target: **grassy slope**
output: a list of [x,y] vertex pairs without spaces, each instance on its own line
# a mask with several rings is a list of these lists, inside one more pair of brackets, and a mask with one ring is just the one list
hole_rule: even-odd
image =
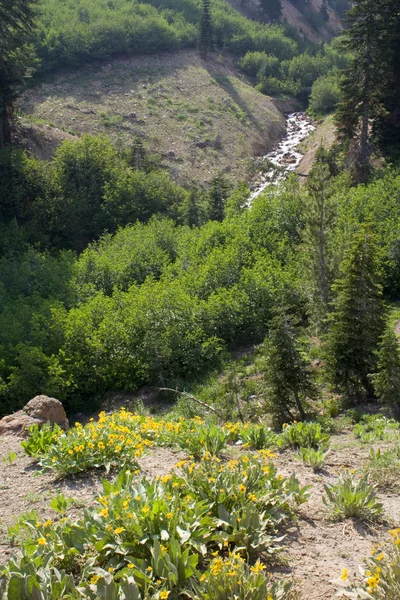
[[[135,135],[141,135],[150,151],[161,153],[163,166],[169,169],[177,181],[207,182],[219,171],[225,172],[234,181],[245,179],[251,157],[272,147],[284,130],[284,119],[270,99],[257,92],[235,69],[232,59],[217,57],[203,63],[194,50],[156,57],[151,56],[120,59],[101,65],[84,66],[78,72],[59,74],[53,81],[27,91],[20,101],[20,107],[27,116],[22,119],[22,123],[28,121],[39,124],[48,137],[57,138],[57,130],[43,126],[47,123],[76,135],[85,133],[110,135],[120,145],[130,146]],[[28,144],[34,150],[41,144],[33,143]],[[42,143],[41,155],[46,153]]]

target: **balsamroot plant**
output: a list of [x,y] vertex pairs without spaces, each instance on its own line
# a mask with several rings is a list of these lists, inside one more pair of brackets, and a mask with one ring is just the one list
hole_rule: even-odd
[[311,447],[305,448],[300,448],[299,458],[303,461],[303,463],[310,466],[315,473],[321,470],[330,452],[329,450],[324,451],[323,449],[319,448],[317,450]]
[[244,424],[240,430],[239,434],[239,438],[243,443],[247,447],[252,450],[259,450],[267,448],[272,448],[276,446],[278,438],[276,434],[272,430],[272,429],[261,424],[251,425],[253,424]]
[[62,597],[74,599],[155,600],[188,597],[198,600],[229,600],[236,598],[243,600],[288,600],[289,583],[271,580],[259,558],[276,551],[282,535],[282,524],[293,517],[296,507],[307,499],[307,488],[301,488],[295,477],[286,478],[278,474],[270,451],[266,450],[254,455],[241,454],[241,458],[225,462],[207,452],[200,461],[181,461],[171,473],[149,480],[127,470],[121,471],[114,483],[104,479],[102,496],[78,518],[69,513],[67,499],[58,496],[52,507],[64,517],[58,520],[38,521],[34,513],[25,515],[19,556],[11,559],[3,570],[4,578],[0,578],[0,597],[9,600],[57,600]]
[[56,424],[52,425],[49,423],[45,423],[41,428],[37,423],[29,428],[29,438],[25,441],[21,442],[21,446],[29,457],[30,456],[37,457],[47,452],[51,446],[55,444],[58,440],[59,436],[65,432]]
[[266,568],[259,560],[252,566],[247,565],[239,553],[231,553],[228,558],[217,557],[213,559],[208,568],[200,577],[200,581],[193,584],[193,589],[188,595],[193,600],[230,600],[234,599],[241,600],[287,600],[291,587],[291,583],[282,581],[273,582],[269,574],[263,574]]
[[280,445],[300,448],[303,447],[312,447],[310,448],[326,447],[329,443],[330,438],[329,434],[325,433],[319,423],[309,422],[295,422],[291,425],[283,424],[283,431],[279,441]]
[[230,430],[220,427],[214,423],[207,423],[198,418],[191,421],[187,421],[181,426],[181,430],[177,440],[178,445],[183,449],[188,451],[190,455],[198,458],[208,452],[212,455],[219,455],[226,446],[231,436]]
[[374,548],[370,557],[367,558],[365,564],[362,569],[363,577],[363,581],[362,585],[352,585],[350,580],[348,586],[341,595],[354,600],[358,599],[379,600],[398,600],[400,596],[400,529],[389,530],[391,538],[391,543],[382,548]]
[[357,518],[369,520],[377,520],[382,516],[383,510],[383,505],[377,500],[376,491],[376,486],[370,483],[368,473],[359,478],[347,470],[340,475],[337,483],[324,485],[325,494],[322,499],[325,505],[336,519],[352,518]]

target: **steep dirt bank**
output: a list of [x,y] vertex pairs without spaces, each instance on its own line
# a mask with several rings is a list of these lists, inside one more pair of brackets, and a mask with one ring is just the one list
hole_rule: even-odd
[[303,155],[296,170],[300,174],[307,175],[311,169],[314,163],[316,153],[321,146],[327,149],[331,147],[335,140],[335,127],[332,116],[327,116],[322,122],[317,125],[315,130],[311,134],[301,145],[300,150]]
[[[34,124],[36,136],[43,130],[53,141],[60,131],[60,138],[65,137],[65,131],[78,136],[84,133],[109,135],[120,146],[129,146],[136,136],[140,136],[149,150],[161,154],[162,166],[169,170],[178,182],[207,182],[220,171],[225,172],[233,182],[246,179],[252,157],[272,149],[285,130],[284,118],[271,99],[256,91],[248,81],[235,69],[233,60],[228,57],[216,57],[206,62],[201,60],[196,52],[188,51],[156,57],[139,57],[119,59],[102,65],[87,66],[76,72],[56,76],[53,81],[26,91],[20,100],[19,107],[25,116],[20,119],[21,124]],[[25,144],[34,151],[40,145],[36,139],[34,144],[29,142],[29,135]]]

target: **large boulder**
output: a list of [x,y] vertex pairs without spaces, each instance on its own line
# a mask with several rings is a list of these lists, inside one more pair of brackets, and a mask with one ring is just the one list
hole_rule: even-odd
[[54,398],[51,398],[40,394],[28,402],[23,409],[5,417],[0,420],[0,435],[10,435],[26,437],[30,426],[37,424],[40,426],[47,422],[58,425],[66,431],[69,427],[69,423],[65,411],[61,402]]

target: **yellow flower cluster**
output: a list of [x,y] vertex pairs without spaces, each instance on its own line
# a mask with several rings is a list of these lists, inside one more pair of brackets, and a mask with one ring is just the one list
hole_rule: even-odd
[[112,414],[100,413],[97,421],[93,419],[85,426],[77,422],[66,434],[58,436],[55,444],[51,446],[47,458],[41,464],[66,472],[73,472],[103,465],[107,465],[111,462],[123,465],[129,460],[140,458],[147,448],[151,447],[155,444],[175,442],[177,437],[186,421],[171,422],[156,419],[150,416],[142,416],[128,411],[123,408],[117,412]]
[[368,591],[371,592],[375,590],[375,589],[378,585],[380,581],[380,578],[381,568],[379,567],[378,566],[373,574],[371,571],[367,571],[366,574],[367,578],[366,582],[368,587]]
[[397,529],[390,530],[389,533],[394,539],[394,542],[395,546],[400,546],[400,528],[395,528]]

